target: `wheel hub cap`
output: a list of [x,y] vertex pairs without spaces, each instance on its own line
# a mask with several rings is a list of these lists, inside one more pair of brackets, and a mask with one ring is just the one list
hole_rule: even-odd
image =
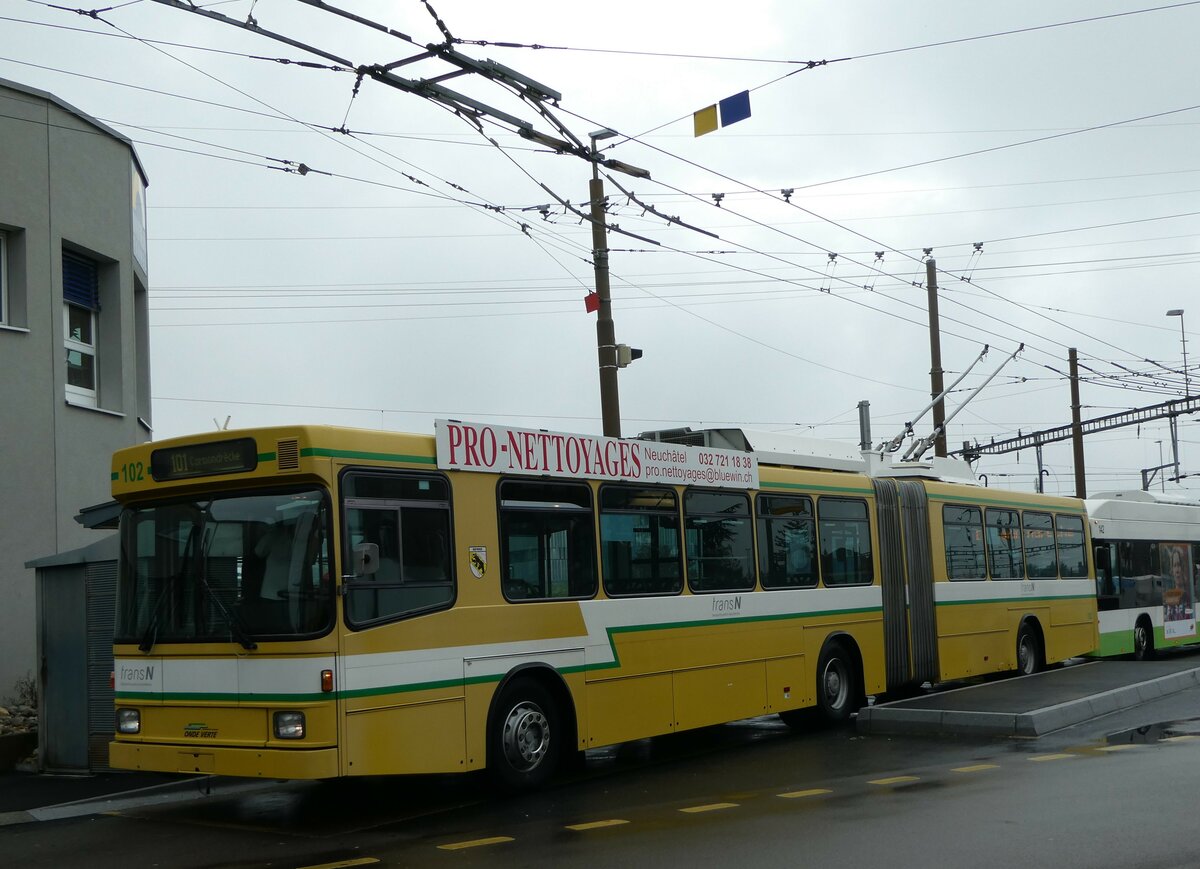
[[514,708],[509,714],[505,722],[502,742],[505,754],[509,762],[514,768],[527,771],[537,766],[548,752],[550,735],[547,719],[540,709],[533,704],[523,703]]

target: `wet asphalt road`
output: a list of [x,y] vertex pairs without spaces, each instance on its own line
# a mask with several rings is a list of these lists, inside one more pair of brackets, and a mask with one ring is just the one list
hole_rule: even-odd
[[860,736],[852,729],[794,733],[770,717],[588,753],[586,766],[542,792],[514,797],[495,793],[483,776],[393,778],[343,783],[289,783],[229,796],[199,797],[177,804],[126,808],[114,814],[21,825],[0,830],[7,865],[27,867],[102,867],[519,866],[868,866],[1181,867],[1200,866],[1196,789],[1200,776],[1200,688],[1033,740]]

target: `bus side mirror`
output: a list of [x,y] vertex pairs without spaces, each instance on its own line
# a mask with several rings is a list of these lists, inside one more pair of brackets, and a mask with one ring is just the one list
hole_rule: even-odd
[[1109,554],[1109,550],[1107,546],[1097,546],[1094,552],[1094,559],[1097,572],[1103,571],[1107,572],[1110,567]]
[[377,544],[365,542],[353,546],[354,576],[367,576],[375,574],[379,567],[379,548]]

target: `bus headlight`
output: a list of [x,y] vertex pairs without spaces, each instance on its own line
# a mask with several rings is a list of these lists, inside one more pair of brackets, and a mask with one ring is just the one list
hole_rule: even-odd
[[296,711],[287,711],[283,712],[275,712],[273,717],[274,725],[274,734],[277,739],[303,739],[305,735],[305,713]]
[[138,734],[140,731],[140,711],[136,709],[124,708],[119,708],[117,711],[117,732],[123,734]]

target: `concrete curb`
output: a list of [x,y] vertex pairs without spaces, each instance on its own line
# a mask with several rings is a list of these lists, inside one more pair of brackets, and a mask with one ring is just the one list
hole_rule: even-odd
[[958,710],[903,708],[904,701],[865,708],[859,712],[857,721],[858,731],[865,734],[1007,736],[1033,738],[1111,713],[1135,707],[1146,702],[1200,685],[1200,667],[1151,679],[1062,703],[1023,712],[985,712]]

